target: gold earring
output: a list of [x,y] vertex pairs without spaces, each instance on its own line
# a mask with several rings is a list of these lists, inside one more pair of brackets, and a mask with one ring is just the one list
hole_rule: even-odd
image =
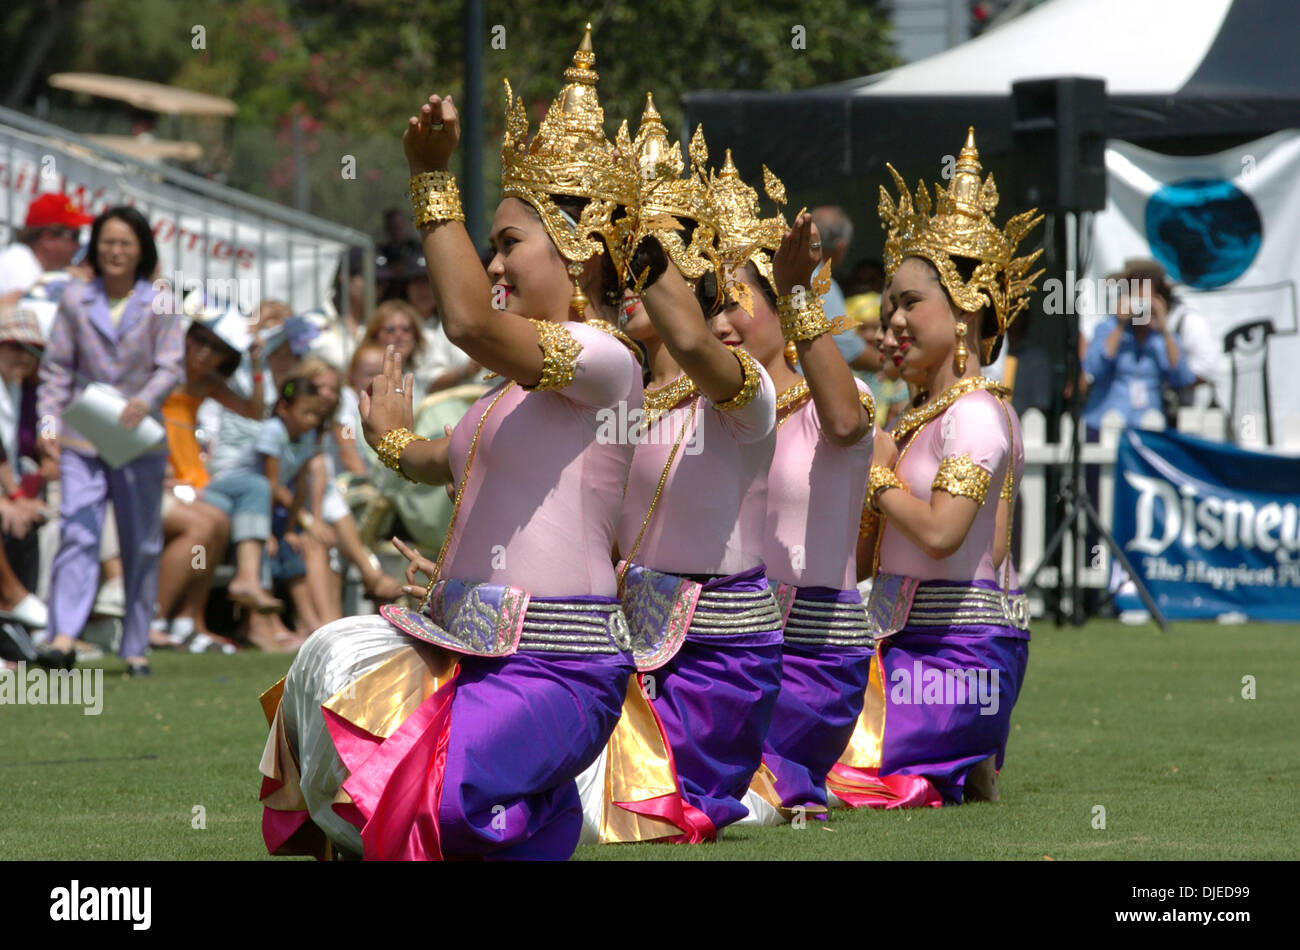
[[585,322],[585,311],[588,304],[588,299],[584,294],[579,283],[579,279],[583,270],[583,264],[579,262],[571,262],[567,269],[574,282],[574,291],[570,301],[570,308],[577,313],[577,322]]
[[954,358],[957,376],[962,376],[965,370],[968,353],[966,342],[966,325],[958,320],[955,332],[955,343]]
[[784,351],[785,358],[792,367],[797,366],[798,362],[798,353],[796,345],[792,340],[786,343]]

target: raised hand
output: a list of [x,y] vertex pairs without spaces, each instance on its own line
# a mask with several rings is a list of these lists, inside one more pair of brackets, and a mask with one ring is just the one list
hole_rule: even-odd
[[414,423],[413,416],[413,375],[408,373],[403,377],[401,355],[391,343],[386,347],[383,372],[372,379],[369,390],[360,393],[359,406],[364,437],[372,448],[377,448],[384,435],[393,429],[402,428],[410,429]]
[[403,145],[411,175],[434,171],[445,171],[460,138],[460,128],[458,114],[450,96],[442,97],[431,95],[421,107],[418,115],[410,117],[403,138]]
[[819,235],[811,214],[806,212],[798,217],[791,228],[783,236],[781,243],[773,257],[773,270],[778,293],[783,295],[793,292],[793,288],[797,286],[809,291],[813,274],[822,257]]

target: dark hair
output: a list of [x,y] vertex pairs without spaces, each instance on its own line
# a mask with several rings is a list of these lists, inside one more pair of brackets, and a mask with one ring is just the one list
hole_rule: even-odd
[[133,230],[140,245],[140,259],[136,268],[136,279],[150,279],[158,263],[158,251],[148,222],[142,213],[133,207],[125,205],[118,205],[110,208],[101,213],[93,222],[89,243],[88,259],[96,276],[102,275],[97,248],[100,235],[105,222],[112,219],[120,220]]
[[[600,296],[599,302],[608,307],[616,308],[621,304],[623,293],[616,269],[607,248],[603,248],[600,257],[600,283],[598,292]],[[558,208],[572,216],[575,221],[579,220],[590,199],[564,195],[551,195],[552,200]],[[613,220],[617,220],[627,213],[620,205],[613,215]]]
[[319,395],[315,385],[309,378],[301,377],[292,377],[282,385],[277,402],[277,408],[282,404],[289,406],[301,398]]
[[[984,307],[980,309],[979,336],[981,343],[988,339],[995,339],[987,360],[985,360],[982,345],[979,354],[982,365],[988,366],[997,359],[1005,338],[999,335],[999,329],[996,314],[991,307]],[[969,282],[979,262],[971,258],[952,256],[952,261],[963,282]],[[916,257],[930,268],[948,300],[957,309],[961,309],[952,299],[946,287],[939,278],[939,272],[933,263],[924,257]]]
[[[696,282],[696,295],[707,320],[725,308],[725,301],[719,295],[716,271],[709,270]],[[753,262],[749,261],[745,265],[745,270],[758,286],[765,300],[775,309],[777,305],[777,295],[775,290],[761,273]]]
[[187,338],[203,336],[207,341],[216,343],[223,355],[220,363],[216,368],[216,372],[224,378],[228,379],[238,368],[242,360],[243,354],[223,341],[212,330],[195,321],[190,326],[187,332]]

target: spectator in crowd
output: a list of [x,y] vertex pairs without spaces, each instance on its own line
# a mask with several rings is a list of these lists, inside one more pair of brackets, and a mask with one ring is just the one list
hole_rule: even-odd
[[[207,400],[199,412],[199,427],[209,439],[208,469],[213,479],[207,494],[217,489],[244,492],[251,498],[260,490],[266,492],[266,503],[249,501],[249,508],[263,513],[266,520],[255,523],[260,540],[247,557],[254,566],[261,569],[260,586],[267,589],[273,582],[270,557],[264,565],[262,556],[266,539],[271,532],[270,484],[266,481],[261,464],[244,465],[258,439],[265,418],[249,419],[214,400]],[[260,304],[252,327],[261,341],[266,373],[246,356],[229,385],[237,395],[251,394],[257,386],[263,389],[263,405],[275,406],[281,387],[289,380],[294,366],[315,340],[315,324],[295,317],[285,303],[268,299]],[[274,613],[279,600],[266,593],[268,600],[249,615],[248,640],[265,651],[289,652],[302,642]]]
[[3,538],[3,548],[0,552],[0,619],[15,620],[32,629],[45,629],[48,619],[47,606],[33,594],[38,582],[40,560],[37,527],[45,522],[45,507],[40,498],[39,475],[23,476],[19,468],[19,401],[23,381],[37,373],[44,342],[34,314],[18,307],[0,308],[0,534]]
[[885,282],[883,262],[874,258],[863,258],[854,267],[843,283],[843,289],[847,297],[865,293],[883,294]]
[[[235,393],[227,383],[247,352],[255,368],[261,366],[261,341],[251,340],[243,317],[237,310],[205,311],[201,300],[189,299],[186,308],[195,315],[186,335],[186,379],[165,401],[162,412],[167,426],[171,483],[164,497],[163,521],[165,544],[161,562],[156,631],[168,630],[167,639],[172,645],[187,644],[191,652],[233,652],[234,644],[208,630],[204,619],[213,570],[224,560],[227,542],[233,540],[236,546],[236,574],[227,587],[227,596],[234,602],[255,611],[275,611],[284,606],[261,587],[261,556],[269,530],[270,496],[265,480],[228,475],[214,482],[203,461],[196,430],[199,406],[210,398],[233,413],[258,422],[264,417],[264,389],[257,385],[248,397]],[[197,566],[192,555],[197,544],[207,553],[202,564]]]
[[285,586],[292,600],[299,639],[304,640],[315,629],[338,618],[332,615],[328,604],[318,603],[307,577],[307,566],[303,559],[305,546],[304,531],[315,530],[314,520],[303,516],[309,481],[302,469],[321,451],[320,428],[325,417],[323,402],[310,380],[294,376],[282,385],[273,416],[263,422],[256,443],[241,456],[237,469],[242,472],[262,472],[270,485],[273,505],[272,536],[267,543],[273,579]]
[[394,345],[402,357],[402,365],[414,375],[414,400],[417,405],[427,393],[426,386],[432,375],[431,368],[439,356],[429,354],[429,344],[421,329],[419,314],[411,304],[405,300],[391,299],[382,302],[377,306],[368,323],[362,344],[375,344],[383,347]]
[[362,333],[366,320],[366,279],[363,269],[363,253],[361,248],[353,247],[347,253],[347,286],[343,284],[344,274],[342,266],[338,269],[334,298],[334,308],[344,319],[343,334],[348,342],[356,341]]
[[1176,294],[1164,268],[1158,261],[1147,259],[1130,259],[1120,277],[1130,287],[1133,281],[1149,281],[1153,291],[1167,311],[1167,323],[1181,350],[1188,369],[1195,378],[1190,385],[1180,388],[1165,388],[1166,415],[1171,425],[1176,423],[1177,409],[1182,406],[1197,406],[1205,408],[1219,403],[1218,393],[1225,380],[1225,359],[1222,341],[1217,341],[1207,319]]
[[63,411],[92,380],[116,388],[127,400],[118,422],[127,429],[135,428],[148,414],[158,412],[165,398],[183,377],[184,344],[181,323],[170,300],[159,300],[150,281],[159,257],[148,222],[136,208],[117,205],[98,216],[91,227],[90,256],[95,280],[70,283],[58,310],[41,370],[39,414],[43,421],[41,452],[57,461],[61,479],[60,546],[52,568],[50,624],[54,648],[66,655],[85,628],[98,587],[100,538],[107,500],[113,499],[123,560],[126,610],[120,650],[130,676],[150,673],[146,655],[157,588],[158,561],[162,546],[161,501],[166,452],[150,451],[119,469],[105,465],[93,444],[60,421]]
[[410,257],[422,254],[420,241],[413,231],[409,212],[391,206],[383,211],[383,222],[385,238],[377,247],[377,253],[390,265]]
[[19,230],[16,241],[0,253],[0,298],[5,298],[16,292],[20,295],[34,286],[44,272],[63,269],[70,265],[78,249],[80,228],[92,222],[92,217],[86,214],[64,193],[47,193],[39,196],[29,204],[23,229]]
[[[853,224],[843,209],[837,206],[821,206],[813,210],[813,220],[820,237],[823,260],[829,262],[832,275],[831,288],[822,296],[825,315],[832,320],[845,314],[847,309],[845,297],[838,280],[845,275],[839,273],[853,237]],[[854,364],[862,354],[864,346],[860,336],[852,329],[836,334],[834,338],[846,361],[855,369],[864,368]]]
[[410,304],[419,316],[421,332],[424,339],[424,359],[420,366],[411,368],[416,377],[417,389],[425,395],[475,380],[481,369],[450,341],[442,327],[423,255],[408,258],[399,263],[398,275],[401,281],[401,298]]
[[850,318],[857,324],[856,329],[865,345],[857,363],[864,367],[854,371],[871,388],[876,408],[878,425],[882,428],[905,411],[909,401],[908,387],[899,377],[898,368],[885,358],[883,350],[884,324],[894,309],[882,297],[873,293],[864,293],[851,297],[846,301]]
[[[1147,284],[1136,270],[1126,270],[1122,276],[1124,292],[1118,298],[1117,313],[1098,323],[1082,363],[1089,390],[1082,414],[1090,439],[1096,439],[1103,418],[1109,411],[1118,411],[1130,426],[1137,425],[1145,414],[1153,409],[1163,414],[1162,388],[1180,389],[1193,384],[1195,379],[1169,326],[1168,285],[1158,286],[1154,280]],[[1130,284],[1128,280],[1135,275],[1139,282]]]
[[322,360],[308,357],[294,369],[294,377],[310,380],[322,401],[321,452],[310,464],[309,514],[304,521],[308,578],[317,602],[331,605],[326,614],[342,613],[342,575],[331,549],[335,548],[358,569],[365,592],[373,601],[391,601],[402,595],[401,584],[383,572],[377,559],[364,547],[354,518],[336,482],[336,474],[342,470],[361,475],[366,474],[366,467],[357,450],[357,432],[361,417],[355,403],[346,411],[340,370]]

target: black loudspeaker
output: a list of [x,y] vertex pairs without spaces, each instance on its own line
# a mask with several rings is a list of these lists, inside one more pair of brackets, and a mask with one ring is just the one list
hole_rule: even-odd
[[1012,124],[1014,208],[1034,207],[1048,213],[1099,211],[1105,208],[1106,194],[1105,150],[1107,114],[1107,98],[1105,80],[1074,76],[1018,81],[1012,84]]

